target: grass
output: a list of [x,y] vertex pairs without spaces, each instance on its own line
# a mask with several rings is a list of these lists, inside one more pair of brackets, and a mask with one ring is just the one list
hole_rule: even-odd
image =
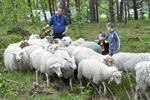
[[[5,71],[5,68],[3,62],[3,52],[6,47],[11,43],[13,43],[19,41],[23,39],[20,35],[7,35],[7,32],[9,28],[7,25],[1,27],[0,34],[0,99],[21,100],[19,99],[46,100],[44,99],[51,100],[88,100],[92,99],[97,100],[102,99],[102,100],[107,98],[108,100],[117,99],[124,100],[133,99],[133,95],[131,91],[134,87],[136,83],[135,82],[135,72],[123,73],[122,81],[120,85],[116,85],[113,81],[112,83],[107,85],[108,94],[104,97],[100,96],[92,86],[92,85],[85,84],[82,92],[81,92],[79,83],[77,80],[73,82],[74,91],[69,91],[68,86],[62,82],[55,78],[53,79],[51,84],[50,87],[44,87],[45,81],[43,81],[42,77],[39,77],[39,82],[40,80],[41,87],[35,87],[33,84],[35,80],[35,72],[17,72]],[[117,23],[115,24],[116,28],[117,33],[118,32],[121,39],[121,51],[128,52],[149,52],[150,50],[150,29],[148,21],[144,20],[140,20],[138,21],[130,21],[125,25],[122,23]],[[74,25],[70,25],[69,28],[67,35],[71,36],[71,38],[76,39],[82,37],[86,39],[87,40],[97,40],[99,32],[103,32],[107,33],[107,31],[105,27],[106,22],[100,22],[98,23],[87,23],[77,26],[76,24]],[[40,33],[40,31],[44,25],[45,24],[38,25],[34,24],[36,25],[24,25],[23,28],[31,33]],[[60,83],[61,89],[56,89],[57,84],[59,86]],[[24,38],[26,39],[29,37],[27,36]]]

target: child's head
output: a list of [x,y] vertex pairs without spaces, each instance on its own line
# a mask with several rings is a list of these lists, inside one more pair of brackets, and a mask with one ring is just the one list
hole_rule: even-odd
[[100,32],[99,37],[99,41],[103,41],[106,35],[105,33]]
[[107,30],[110,31],[114,31],[114,24],[112,22],[108,22],[106,25]]

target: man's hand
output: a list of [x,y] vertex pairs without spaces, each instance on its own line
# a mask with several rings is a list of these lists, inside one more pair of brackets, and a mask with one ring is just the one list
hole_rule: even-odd
[[66,32],[63,32],[62,35],[65,35]]

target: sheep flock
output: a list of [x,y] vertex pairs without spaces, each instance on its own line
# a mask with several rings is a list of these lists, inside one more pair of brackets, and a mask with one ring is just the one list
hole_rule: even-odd
[[[20,71],[27,71],[34,70],[35,72],[35,78],[36,84],[39,84],[38,79],[38,74],[39,72],[44,74],[46,78],[46,82],[47,86],[49,86],[51,81],[51,75],[52,77],[55,73],[59,79],[62,77],[69,80],[69,85],[71,90],[73,90],[73,80],[78,79],[81,86],[82,88],[82,84],[83,78],[87,79],[88,81],[93,83],[97,86],[101,87],[102,84],[103,88],[103,93],[106,94],[106,88],[105,83],[111,84],[112,80],[113,81],[117,84],[121,83],[122,72],[126,73],[128,71],[135,71],[136,75],[136,81],[137,85],[135,87],[135,100],[139,99],[138,98],[138,93],[142,90],[147,90],[150,86],[150,53],[138,53],[120,52],[112,56],[99,54],[100,53],[102,49],[96,42],[88,41],[82,38],[76,40],[72,40],[69,36],[66,36],[61,39],[54,39],[50,36],[47,36],[41,39],[39,35],[37,34],[32,34],[29,38],[28,40],[21,41],[17,43],[13,43],[8,45],[8,46],[5,50],[3,55],[4,61],[5,66],[7,70],[15,71],[19,72]],[[148,97],[147,93],[145,93],[147,98],[149,98]],[[99,87],[99,92],[101,91]]]

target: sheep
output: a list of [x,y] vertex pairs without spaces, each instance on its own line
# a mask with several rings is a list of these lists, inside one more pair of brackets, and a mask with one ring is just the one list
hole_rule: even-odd
[[71,42],[72,43],[68,46],[79,46],[85,42],[86,41],[82,38],[80,38],[76,40]]
[[87,42],[82,42],[84,43],[80,44],[80,46],[89,48],[95,51],[95,52],[99,52],[99,54],[102,50],[101,46],[96,43],[97,42],[85,41]]
[[126,71],[134,71],[135,67],[135,66],[138,62],[145,61],[150,61],[150,53],[129,53],[122,52],[115,54],[111,57],[115,60],[115,66],[119,69],[117,70]]
[[65,79],[69,79],[69,84],[72,91],[73,89],[72,84],[72,80],[75,68],[76,70],[77,68],[77,67],[75,63],[74,57],[72,56],[71,58],[67,51],[61,50],[57,50],[54,54],[55,56],[56,54],[57,58],[58,56],[62,64],[63,65],[61,69],[62,71],[62,75]]
[[45,74],[46,76],[47,82],[47,86],[49,86],[49,76],[47,75],[51,75],[50,76],[54,73],[53,72],[57,74],[58,77],[61,77],[62,76],[61,69],[60,70],[61,64],[59,63],[59,59],[55,56],[49,52],[45,50],[37,50],[35,51],[30,54],[30,63],[36,70],[36,82],[38,85],[38,71],[40,71],[40,72]]
[[50,40],[48,40],[48,37],[43,38],[45,39],[35,39],[26,41],[30,44],[28,45],[32,46],[34,45],[44,47],[44,45],[50,44]]
[[26,54],[23,50],[24,49],[22,49],[19,47],[12,44],[10,44],[5,50],[3,56],[4,58],[4,62],[6,69],[9,69],[13,71],[20,70],[22,70],[29,69],[30,65],[29,67],[29,60]]
[[88,48],[82,47],[77,47],[73,50],[72,55],[73,57],[74,55],[76,62],[77,66],[83,59],[97,59],[97,60],[106,64],[109,65],[109,66],[114,64],[115,63],[114,59],[113,59],[109,56],[107,55],[105,56],[93,51],[94,50],[92,50]]
[[[136,87],[135,96],[135,100],[139,99],[138,98],[138,94],[142,89],[144,91],[149,89],[150,85],[150,61],[145,61],[137,63],[135,67],[136,75],[136,83],[137,83]],[[147,100],[149,100],[150,98],[149,98],[147,93],[145,93],[145,94],[147,98]]]
[[78,66],[78,77],[77,75],[79,82],[80,80],[81,87],[82,85],[82,81],[81,81],[83,77],[93,82],[94,84],[99,85],[101,82],[104,87],[104,94],[106,94],[106,89],[105,82],[109,82],[108,83],[114,80],[117,84],[120,84],[121,82],[121,74],[122,72],[117,70],[117,68],[113,66],[109,67],[106,65],[102,63],[97,60],[93,59],[85,59],[81,61]]
[[40,36],[37,34],[32,34],[29,38],[29,40],[40,39]]

